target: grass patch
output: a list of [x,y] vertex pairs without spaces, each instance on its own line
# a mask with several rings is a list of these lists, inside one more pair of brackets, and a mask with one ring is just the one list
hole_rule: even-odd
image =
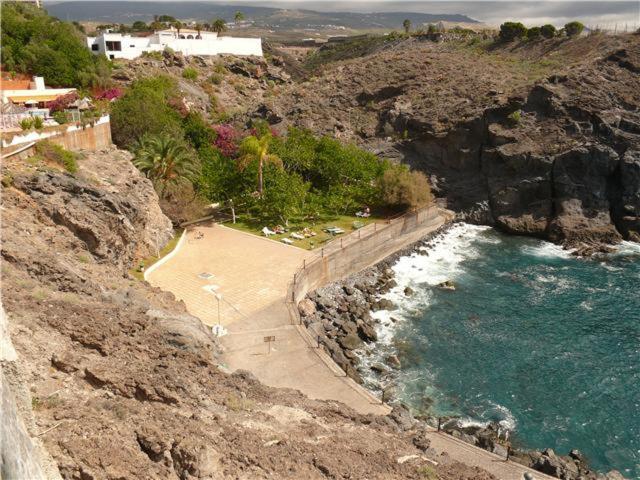
[[[174,236],[160,251],[158,256],[150,256],[142,260],[135,266],[130,269],[129,272],[132,276],[138,280],[143,281],[144,279],[144,271],[173,250],[177,244],[183,233],[183,229],[174,230]],[[140,268],[144,266],[144,270]]]
[[196,80],[198,77],[198,71],[193,68],[189,67],[184,69],[182,73],[182,77],[188,80]]
[[237,394],[230,394],[225,401],[226,407],[235,412],[251,410],[255,407],[255,402],[249,399],[243,397]]
[[36,143],[35,148],[36,154],[47,162],[51,162],[63,166],[66,171],[70,173],[76,173],[78,169],[77,156],[76,154],[65,149],[61,146],[53,143],[47,140],[44,140]]
[[437,480],[437,474],[434,468],[430,466],[426,465],[418,468],[416,472],[421,478],[428,480]]
[[[309,250],[324,246],[329,241],[357,230],[354,226],[354,222],[358,222],[364,226],[377,220],[379,221],[384,218],[373,216],[365,219],[353,216],[343,215],[338,216],[323,217],[315,221],[294,220],[289,222],[288,232],[268,237],[273,240],[279,241],[284,238],[288,238],[292,240],[294,246]],[[256,235],[263,236],[262,229],[265,225],[264,223],[248,217],[239,215],[235,224],[229,222],[224,224],[225,226]],[[302,240],[297,240],[290,237],[292,232],[301,232],[305,227],[309,228],[318,234],[313,237],[306,238]],[[322,230],[331,226],[339,227],[344,230],[345,234],[332,235]],[[274,225],[268,225],[270,229],[273,229]]]

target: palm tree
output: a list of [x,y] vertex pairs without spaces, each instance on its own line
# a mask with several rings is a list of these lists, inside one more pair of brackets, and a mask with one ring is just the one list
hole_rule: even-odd
[[185,145],[169,134],[163,133],[158,135],[144,135],[135,146],[135,156],[133,160],[134,165],[150,179],[159,191],[161,198],[167,186],[193,181],[197,174],[197,161]]
[[234,16],[234,20],[235,24],[239,23],[240,21],[244,20],[245,16],[244,15],[241,11],[237,11]]
[[403,26],[405,30],[406,33],[410,33],[409,32],[411,28],[411,23],[409,19],[405,19],[403,22]]
[[194,27],[197,32],[197,37],[195,38],[201,39],[201,32],[203,29],[203,25],[199,23],[196,23]]
[[180,35],[180,32],[183,27],[184,26],[182,22],[178,21],[177,21],[173,23],[173,26],[176,28],[177,32],[177,36],[179,39]]
[[226,21],[220,18],[218,18],[213,21],[212,26],[212,30],[217,33],[220,34],[225,31],[227,30]]
[[242,171],[250,164],[256,161],[258,162],[258,190],[259,198],[263,196],[264,185],[263,184],[263,169],[265,164],[275,164],[279,169],[283,167],[282,161],[277,155],[268,153],[269,148],[272,138],[271,133],[266,133],[259,137],[253,136],[249,136],[244,139],[240,146],[240,155],[238,163],[238,167]]

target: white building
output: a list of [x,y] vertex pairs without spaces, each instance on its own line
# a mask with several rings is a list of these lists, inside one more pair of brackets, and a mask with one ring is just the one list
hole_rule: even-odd
[[172,29],[157,31],[147,37],[138,37],[125,34],[105,32],[96,37],[87,37],[87,44],[94,54],[103,54],[112,59],[117,58],[134,59],[146,52],[161,52],[168,48],[186,55],[211,55],[226,54],[263,56],[261,38],[245,38],[220,36],[215,32],[180,29],[179,33],[173,26]]

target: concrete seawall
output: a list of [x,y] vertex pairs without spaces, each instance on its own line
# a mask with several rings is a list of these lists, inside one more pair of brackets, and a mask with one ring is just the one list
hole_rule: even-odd
[[[305,297],[307,293],[329,283],[343,279],[381,261],[390,255],[416,242],[448,221],[449,213],[432,204],[415,212],[411,212],[390,221],[371,224],[360,230],[342,239],[335,240],[325,247],[315,259],[308,261],[299,269],[291,283],[288,298],[294,306]],[[295,313],[297,318],[297,307]]]

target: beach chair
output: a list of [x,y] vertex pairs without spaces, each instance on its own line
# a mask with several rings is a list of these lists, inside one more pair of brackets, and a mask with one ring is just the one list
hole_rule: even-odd
[[294,232],[290,234],[290,237],[298,240],[302,240],[306,237],[304,235],[296,232]]
[[265,237],[269,237],[271,235],[275,235],[276,233],[265,226],[262,230],[262,234],[263,233]]
[[292,245],[293,243],[293,241],[288,238],[282,238],[281,241],[286,244],[288,245]]

